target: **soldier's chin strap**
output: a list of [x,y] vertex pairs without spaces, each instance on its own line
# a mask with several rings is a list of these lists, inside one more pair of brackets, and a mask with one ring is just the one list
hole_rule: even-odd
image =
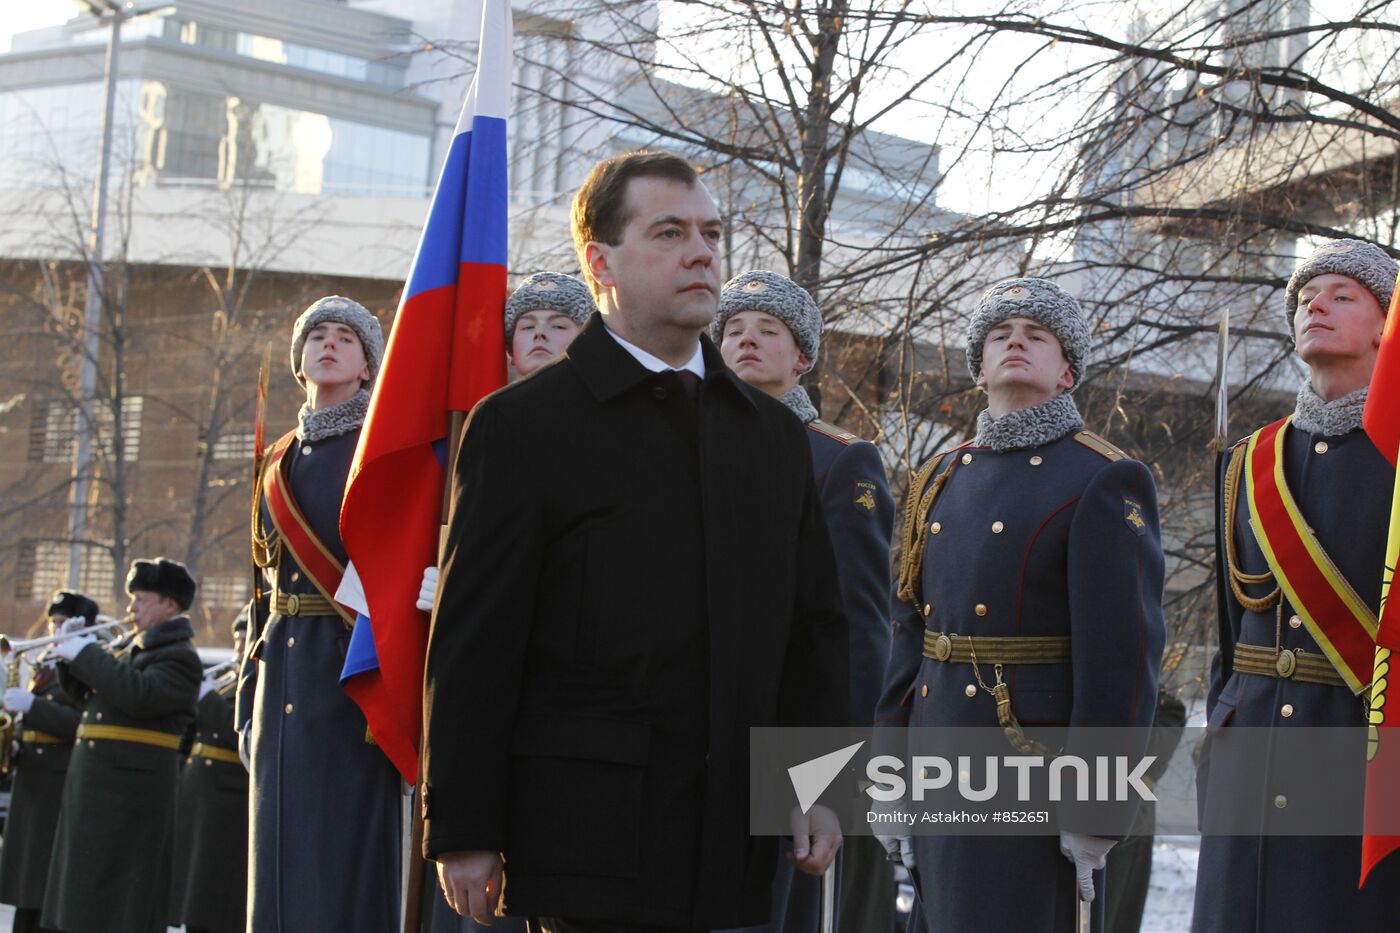
[[995,684],[989,688],[981,674],[980,666],[977,660],[973,639],[969,638],[972,654],[972,666],[975,678],[979,686],[995,700],[998,723],[1011,745],[1022,754],[1039,756],[1049,758],[1053,755],[1044,745],[1027,737],[1012,708],[1009,687],[1003,679],[1003,665],[998,663],[993,666],[995,679]]

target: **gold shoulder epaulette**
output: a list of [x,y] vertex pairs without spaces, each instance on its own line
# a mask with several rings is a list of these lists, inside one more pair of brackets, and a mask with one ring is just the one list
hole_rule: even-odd
[[860,441],[860,437],[849,432],[844,431],[834,425],[815,419],[807,424],[808,428],[847,445]]
[[1096,452],[1111,462],[1128,459],[1128,455],[1120,449],[1102,437],[1092,432],[1085,430],[1074,433],[1073,439],[1078,443]]
[[[912,474],[904,512],[900,567],[897,582],[897,598],[910,603],[918,603],[921,579],[925,539],[924,522],[957,460],[954,455],[959,448],[935,456]],[[947,466],[939,471],[946,460]]]

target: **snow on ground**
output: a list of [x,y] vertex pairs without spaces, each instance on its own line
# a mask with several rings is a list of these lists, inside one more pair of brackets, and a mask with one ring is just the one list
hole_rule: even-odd
[[1158,837],[1154,845],[1152,870],[1147,901],[1140,933],[1184,933],[1189,930],[1193,906],[1197,863],[1199,852],[1199,837],[1189,836]]

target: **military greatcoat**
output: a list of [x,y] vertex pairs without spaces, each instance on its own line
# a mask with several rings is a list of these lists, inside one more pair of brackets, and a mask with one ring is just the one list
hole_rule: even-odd
[[223,692],[211,691],[199,701],[196,731],[179,780],[176,826],[176,854],[185,860],[183,882],[172,891],[172,924],[221,933],[241,933],[245,928],[248,815],[248,775],[238,758],[231,687]]
[[[915,503],[937,476],[952,467],[929,511],[906,510],[906,520],[919,523],[904,538],[921,542],[923,553],[915,591],[896,602],[894,639],[878,723],[921,727],[998,727],[996,703],[978,681],[971,664],[940,661],[924,656],[924,632],[978,637],[1069,636],[1072,663],[1004,666],[1014,713],[1023,725],[1149,726],[1153,718],[1164,633],[1162,610],[1163,565],[1154,481],[1146,468],[1089,432],[1077,431],[1032,448],[1000,450],[971,445],[943,454],[917,473],[910,495]],[[1076,915],[1074,869],[1054,836],[913,835],[929,931],[1070,933]],[[1094,929],[1102,930],[1102,872],[1097,872]],[[986,685],[996,681],[992,664],[983,663],[978,670]]]
[[[821,420],[808,420],[807,431],[816,483],[837,563],[837,575],[848,626],[850,693],[849,726],[866,726],[873,720],[890,648],[890,546],[895,507],[880,453],[874,445]],[[838,855],[838,923],[841,929],[873,933],[894,929],[894,873],[879,842],[868,835],[848,835]],[[819,918],[820,879],[796,870],[786,858],[791,845],[784,839],[775,874],[773,914],[768,924],[747,929],[754,931],[814,930]]]
[[[396,928],[400,920],[400,888],[402,783],[391,763],[367,737],[366,721],[358,706],[345,694],[339,681],[351,630],[339,615],[292,615],[274,609],[249,652],[259,660],[251,717],[251,797],[249,865],[249,933],[297,933],[308,930],[375,933]],[[359,432],[355,430],[318,440],[292,443],[285,465],[291,493],[312,532],[343,567],[347,559],[338,531],[340,503]],[[274,571],[276,591],[287,595],[319,595],[315,586],[284,545]],[[270,534],[273,526],[264,501],[261,518],[264,533]]]
[[34,910],[42,908],[49,865],[67,771],[80,714],[75,703],[60,686],[54,670],[43,667],[36,672],[30,688],[35,697],[32,707],[22,715],[19,726],[20,746],[15,761],[11,798],[0,855],[0,902]]
[[[182,616],[155,624],[112,653],[98,645],[88,645],[70,662],[57,666],[61,684],[83,711],[66,781],[44,903],[42,926],[74,933],[164,933],[167,927],[179,741],[194,718],[202,665],[192,644],[193,630],[188,619]],[[131,734],[143,741],[113,738],[112,728],[142,730]]]
[[[1207,835],[1202,838],[1192,930],[1196,933],[1279,933],[1337,929],[1393,929],[1400,892],[1400,857],[1381,860],[1360,892],[1360,836]],[[1230,587],[1226,545],[1220,530],[1229,529],[1240,572],[1266,574],[1269,569],[1249,521],[1249,470],[1240,473],[1233,516],[1226,516],[1223,477],[1218,501],[1217,584],[1220,652],[1213,665],[1208,704],[1208,734],[1241,727],[1356,727],[1355,760],[1358,771],[1365,765],[1364,706],[1347,687],[1235,671],[1236,644],[1286,649],[1321,656],[1321,650],[1286,595],[1260,611],[1247,611]],[[1378,606],[1395,472],[1361,429],[1337,435],[1312,434],[1289,424],[1283,442],[1283,470],[1289,490],[1320,545],[1357,594],[1373,612]],[[1289,809],[1317,802],[1300,800],[1287,781],[1295,763],[1275,754],[1263,761],[1250,761],[1248,780],[1256,782],[1258,806],[1268,824],[1287,819]],[[1198,786],[1208,819],[1212,810],[1210,737],[1202,752]],[[1243,584],[1248,599],[1263,598],[1276,584],[1272,581]],[[1325,804],[1359,817],[1359,794]]]

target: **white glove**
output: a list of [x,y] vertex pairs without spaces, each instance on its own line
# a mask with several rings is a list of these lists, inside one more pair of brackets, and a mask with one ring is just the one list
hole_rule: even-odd
[[1062,831],[1060,835],[1060,851],[1074,864],[1081,899],[1086,903],[1094,901],[1095,894],[1092,873],[1105,867],[1107,854],[1116,843],[1114,840],[1072,832]]
[[[911,871],[915,866],[915,859],[911,835],[903,834],[885,835],[877,832],[873,834],[884,848],[890,861],[898,861]],[[894,802],[871,800],[870,812],[883,814],[895,812],[900,806]],[[888,822],[878,822],[873,825],[890,826]],[[892,824],[897,826],[902,824]]]
[[201,700],[214,689],[214,681],[208,678],[204,678],[200,683],[197,700]]
[[52,653],[62,660],[72,662],[85,647],[96,643],[96,639],[90,635],[77,635],[58,642],[52,649]]
[[86,627],[86,620],[84,616],[66,618],[59,627],[56,634],[65,635],[80,631]]
[[420,590],[415,606],[421,610],[431,612],[433,608],[438,582],[439,570],[437,566],[430,566],[425,568],[420,586]]
[[4,708],[13,712],[22,713],[29,711],[33,704],[35,697],[33,693],[20,687],[10,687],[5,690],[3,701]]

